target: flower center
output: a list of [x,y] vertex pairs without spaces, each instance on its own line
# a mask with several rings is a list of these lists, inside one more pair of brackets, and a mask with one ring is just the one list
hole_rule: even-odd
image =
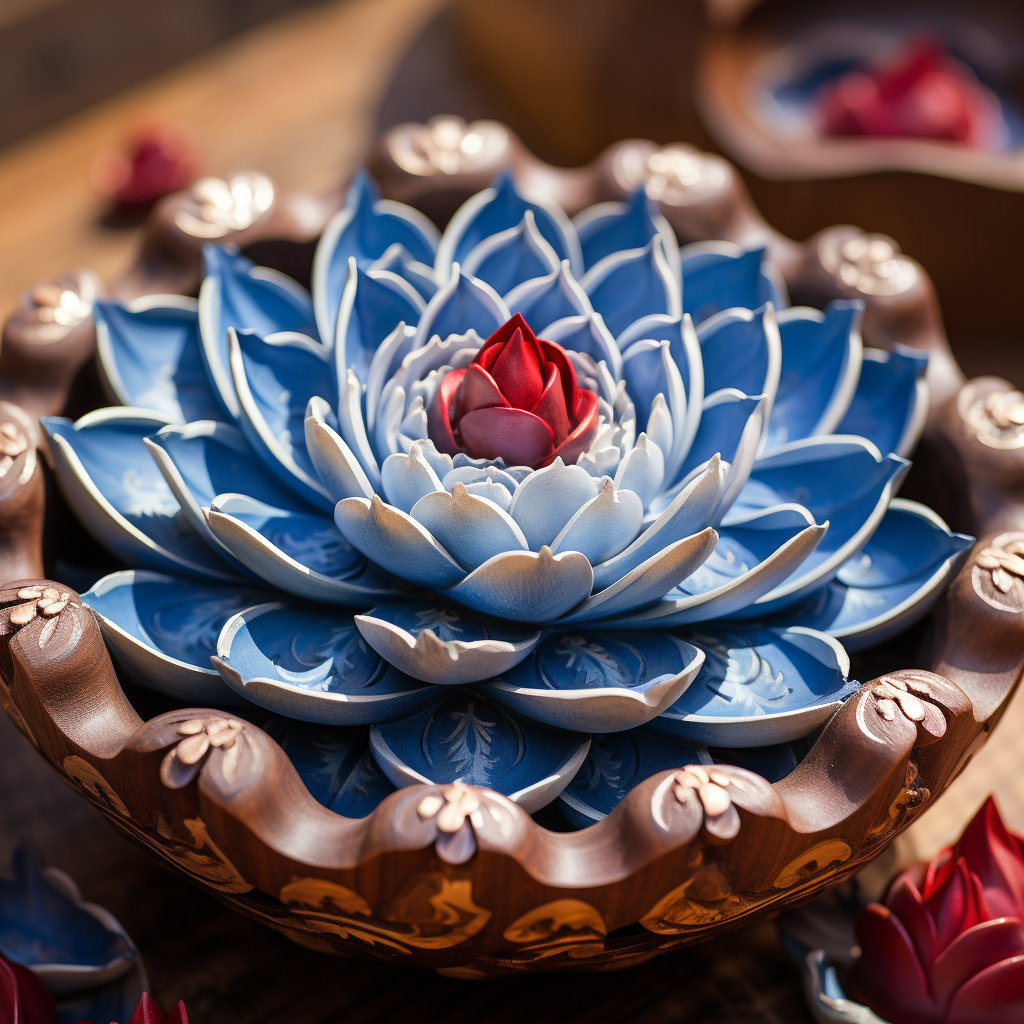
[[560,457],[567,463],[574,463],[592,439],[598,425],[598,401],[595,393],[578,386],[575,370],[566,352],[558,344],[538,339],[518,312],[487,339],[467,369],[451,371],[438,388],[428,416],[430,436],[438,450],[452,455],[463,452],[474,458],[503,459],[507,465],[523,465],[538,468]]

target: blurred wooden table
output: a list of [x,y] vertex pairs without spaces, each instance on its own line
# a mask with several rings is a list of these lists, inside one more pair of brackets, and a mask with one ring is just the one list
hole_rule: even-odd
[[[480,983],[457,982],[376,962],[333,958],[303,950],[262,926],[239,917],[165,869],[121,837],[81,797],[69,790],[0,714],[0,866],[23,834],[34,835],[47,858],[77,879],[86,896],[115,912],[138,943],[158,1000],[166,1007],[183,997],[194,1024],[326,1024],[397,1020],[544,1024],[559,1021],[719,1024],[809,1024],[796,972],[783,956],[769,924],[620,973],[543,975]],[[116,146],[134,124],[148,118],[190,123],[197,131],[206,173],[253,167],[268,172],[282,189],[324,191],[338,184],[358,163],[372,138],[374,110],[404,50],[441,7],[441,0],[349,0],[334,2],[279,20],[0,153],[0,311],[12,309],[21,290],[75,266],[89,266],[108,278],[119,274],[132,258],[136,235],[102,228],[89,170],[98,151]],[[947,797],[900,842],[902,855],[928,855],[955,836],[968,814],[994,786],[1011,825],[1024,829],[1024,779],[1014,747],[1024,722],[1024,697],[1013,704],[1000,730]]]

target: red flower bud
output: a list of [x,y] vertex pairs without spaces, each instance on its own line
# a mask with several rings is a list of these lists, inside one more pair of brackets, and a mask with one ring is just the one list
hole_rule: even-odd
[[0,1023],[5,1024],[56,1024],[58,1018],[54,1000],[42,981],[28,968],[8,960],[0,954]]
[[902,874],[888,891],[884,905],[869,904],[857,922],[857,936],[862,952],[856,968],[862,999],[881,1017],[896,1024],[989,1024],[1024,1021],[1024,845],[1006,830],[990,797],[952,849],[942,851],[926,869],[923,865]]
[[159,1007],[149,994],[144,992],[137,1008],[128,1024],[188,1024],[188,1019],[184,1004],[180,1002],[174,1007],[169,1015],[165,1017]]
[[545,466],[558,457],[571,465],[586,448],[598,426],[598,402],[595,393],[578,387],[575,371],[566,353],[557,344],[538,339],[518,312],[487,339],[467,369],[450,371],[438,389],[429,412],[429,434],[439,451],[452,455],[463,452],[474,458],[501,458],[509,465]]
[[989,96],[966,65],[950,56],[934,40],[922,39],[911,43],[891,64],[872,70],[850,70],[822,89],[819,103],[825,133],[833,135],[895,136],[951,140],[975,147],[986,147],[994,137],[999,114]]

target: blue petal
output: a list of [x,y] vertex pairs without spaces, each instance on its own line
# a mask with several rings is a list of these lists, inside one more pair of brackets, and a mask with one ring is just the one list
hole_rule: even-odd
[[274,508],[241,494],[223,494],[216,497],[206,515],[207,524],[219,543],[253,574],[276,588],[304,599],[361,608],[398,592],[393,584],[348,543],[331,520],[323,516]]
[[743,507],[750,507],[745,495],[755,496],[760,501],[774,494],[777,503],[796,503],[806,508],[818,523],[829,522],[828,532],[823,540],[792,577],[737,615],[744,617],[766,614],[788,606],[828,582],[847,559],[862,547],[880,523],[891,498],[909,467],[909,463],[895,455],[882,459],[866,447],[838,439],[812,439],[779,450],[781,457],[769,456],[756,464],[744,492],[725,520],[728,525],[743,518]]
[[841,567],[835,579],[806,603],[789,614],[786,621],[817,629],[839,638],[849,650],[857,650],[879,642],[910,626],[928,611],[967,558],[974,539],[951,531],[934,512],[917,503],[897,498],[892,501],[880,525],[864,547]]
[[330,511],[333,505],[330,495],[320,482],[305,445],[305,414],[311,398],[322,397],[332,406],[337,405],[337,395],[325,352],[322,347],[301,336],[291,335],[262,338],[250,331],[231,335],[231,368],[236,391],[240,399],[242,431],[264,463],[292,490],[314,506]]
[[454,262],[462,263],[472,250],[487,238],[520,224],[528,210],[533,212],[538,231],[553,249],[559,260],[568,259],[575,274],[582,274],[582,258],[575,230],[558,205],[545,197],[524,198],[516,188],[511,172],[501,172],[492,186],[470,198],[451,219],[438,245],[435,266],[439,280],[446,279]]
[[395,202],[381,200],[379,190],[365,172],[360,172],[350,186],[344,206],[328,225],[318,243],[313,265],[313,286],[316,320],[322,338],[329,344],[336,336],[336,324],[343,291],[348,277],[349,258],[354,257],[361,268],[382,257],[397,242],[416,262],[433,264],[437,234],[430,222],[414,209]]
[[259,501],[272,504],[291,503],[296,510],[309,511],[310,506],[282,489],[275,475],[266,470],[238,429],[228,424],[212,421],[201,421],[183,426],[167,426],[144,440],[191,526],[236,569],[242,568],[210,531],[201,509],[208,508],[216,495],[225,492],[241,492]]
[[450,693],[432,708],[396,722],[375,726],[371,731],[371,744],[375,758],[393,783],[400,787],[418,783],[446,784],[458,781],[496,790],[532,813],[555,798],[577,771],[589,748],[589,737],[544,726],[507,711],[467,690]]
[[406,715],[435,701],[435,689],[417,684],[386,663],[361,637],[351,616],[338,612],[319,612],[273,603],[254,606],[230,619],[221,632],[214,663],[228,684],[240,695],[261,706],[288,717],[327,724],[362,725]]
[[683,314],[678,282],[672,273],[660,237],[652,240],[646,247],[612,254],[587,271],[581,282],[595,310],[602,315],[610,332],[616,337],[642,316],[659,313],[677,317]]
[[[0,875],[0,951],[4,956],[37,972],[59,993],[76,982],[85,987],[103,985],[126,973],[138,957],[137,951],[120,924],[104,911],[84,902],[78,889],[67,875],[46,867],[36,846],[30,840],[24,840],[15,848],[9,875]],[[7,1005],[20,1006],[16,990]]]
[[780,381],[768,426],[766,446],[769,450],[789,442],[811,436],[833,433],[847,412],[860,376],[862,347],[859,329],[863,302],[831,302],[824,314],[805,308],[792,308],[780,314],[778,320],[782,357]]
[[108,386],[120,404],[152,409],[178,422],[222,418],[223,412],[204,368],[200,339],[197,303],[192,299],[176,296],[149,296],[127,304],[98,300],[93,310],[97,333],[97,346],[100,366]]
[[681,768],[688,764],[712,765],[711,758],[703,745],[661,736],[647,727],[621,732],[593,735],[589,754],[579,771],[559,797],[557,803],[558,810],[575,828],[586,828],[607,816],[634,787],[659,772]]
[[564,262],[546,276],[526,281],[511,290],[505,297],[510,313],[520,312],[536,334],[546,334],[546,326],[569,317],[588,316],[594,312],[586,294],[571,273],[568,262]]
[[219,559],[190,527],[166,481],[146,448],[144,438],[167,425],[167,419],[148,411],[117,408],[93,412],[74,423],[54,416],[40,419],[50,439],[57,479],[65,498],[97,540],[129,564],[153,570],[223,580],[236,579],[227,565]]
[[704,322],[697,331],[703,364],[705,392],[710,394],[725,388],[734,388],[748,395],[764,395],[773,400],[779,384],[782,355],[779,332],[772,306],[767,306],[755,312],[743,309],[729,309]]
[[414,678],[439,685],[458,685],[480,681],[510,670],[529,654],[542,637],[540,631],[502,622],[487,622],[447,608],[420,603],[393,603],[379,606],[355,618],[356,624],[364,638],[388,662]]
[[239,698],[225,685],[218,672],[210,666],[210,657],[216,654],[216,642],[225,621],[244,608],[267,598],[257,590],[198,583],[178,577],[133,570],[114,573],[103,578],[82,596],[82,601],[98,615],[106,642],[117,660],[140,685],[194,704],[237,704]]
[[554,250],[538,231],[533,211],[527,210],[520,224],[491,236],[481,242],[467,255],[463,264],[463,272],[484,281],[492,286],[498,294],[504,295],[523,282],[550,274],[558,269],[560,261]]
[[360,818],[369,815],[384,798],[396,790],[383,774],[370,753],[367,727],[326,726],[294,721],[287,718],[276,716],[262,727],[282,748],[309,792],[320,804],[345,817]]
[[713,628],[679,634],[706,653],[705,662],[696,680],[652,726],[663,734],[724,747],[753,747],[791,741],[806,735],[825,723],[860,684],[848,682],[849,660],[839,643],[814,630],[754,628],[744,630]]
[[693,442],[669,490],[658,500],[667,504],[675,495],[675,491],[697,468],[702,466],[717,454],[730,465],[728,491],[723,497],[723,507],[728,507],[724,502],[731,502],[740,476],[745,481],[762,435],[765,405],[763,397],[745,395],[730,388],[706,397],[700,423]]
[[684,308],[698,324],[717,313],[736,307],[755,309],[770,301],[778,310],[789,305],[784,284],[764,257],[764,248],[744,251],[728,243],[712,242],[685,246],[680,252]]
[[393,243],[384,254],[369,265],[368,269],[371,274],[375,271],[387,271],[399,277],[411,285],[426,304],[437,290],[432,266],[418,261],[399,243]]
[[349,265],[349,273],[340,306],[334,349],[335,373],[339,381],[344,381],[349,367],[355,372],[361,384],[366,384],[373,358],[378,349],[400,323],[415,325],[426,307],[422,299],[398,278],[387,272],[366,272],[358,267],[353,256]]
[[927,355],[899,345],[893,352],[865,349],[859,382],[849,409],[837,428],[837,433],[854,434],[868,438],[882,453],[893,452],[904,457],[910,454],[923,428],[927,409],[927,389],[924,379],[927,362]]
[[655,629],[722,618],[746,608],[792,575],[796,567],[806,560],[820,542],[825,530],[824,526],[808,526],[797,532],[759,563],[737,575],[735,568],[725,559],[710,560],[680,586],[671,591],[660,601],[647,608],[614,617],[606,623],[609,627],[634,630]]
[[641,185],[625,202],[606,202],[586,209],[574,219],[582,250],[585,269],[589,269],[610,254],[632,249],[643,249],[656,236],[660,236],[669,254],[674,247],[678,251],[674,232],[660,213],[655,203],[647,197],[645,189]]
[[446,592],[450,598],[484,614],[520,622],[545,622],[552,621],[565,614],[587,597],[593,586],[593,571],[585,555],[570,551],[552,555],[549,548],[543,547],[539,553],[528,551],[507,551],[492,557]]
[[522,662],[485,686],[488,697],[536,721],[583,732],[616,732],[642,725],[672,705],[695,677],[703,660],[703,652],[667,633],[626,634],[620,633],[550,633]]
[[205,276],[200,290],[198,311],[203,358],[209,378],[226,413],[234,420],[240,415],[238,399],[232,384],[228,340],[228,328],[252,330],[263,336],[281,332],[297,332],[317,338],[312,301],[302,288],[283,274],[256,266],[234,248],[204,245]]
[[543,338],[556,343],[568,351],[586,353],[597,363],[605,361],[614,379],[620,379],[622,359],[619,349],[598,313],[565,317],[548,324],[541,331]]
[[679,370],[689,403],[702,403],[705,393],[703,366],[698,339],[688,317],[663,314],[652,314],[636,320],[617,337],[617,344],[624,355],[634,343],[644,340],[665,341],[669,343],[671,355]]
[[451,277],[430,301],[420,319],[412,349],[423,348],[435,334],[443,341],[452,335],[462,335],[473,330],[484,340],[509,319],[508,308],[498,294],[488,285],[464,274],[455,265]]
[[466,574],[459,564],[432,536],[422,525],[406,513],[383,502],[378,495],[370,499],[354,497],[339,500],[335,510],[335,522],[350,543],[378,565],[397,576],[428,589],[437,589],[450,586],[465,578]]

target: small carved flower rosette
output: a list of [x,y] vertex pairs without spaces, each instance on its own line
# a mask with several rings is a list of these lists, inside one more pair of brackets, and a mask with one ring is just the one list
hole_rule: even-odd
[[211,753],[218,749],[221,753],[219,770],[227,783],[234,784],[240,777],[243,761],[248,754],[250,762],[255,755],[255,749],[242,721],[229,717],[212,717],[188,719],[175,724],[175,744],[164,758],[160,770],[161,782],[170,789],[178,789],[187,785],[196,777]]
[[396,165],[409,174],[421,177],[437,175],[450,178],[458,175],[497,171],[504,163],[510,147],[510,137],[506,128],[496,121],[482,120],[468,123],[461,117],[450,115],[439,115],[426,123],[405,125],[391,132],[387,140],[387,151]]
[[901,252],[895,241],[886,235],[864,232],[852,227],[838,227],[822,233],[817,242],[817,255],[823,269],[833,280],[840,293],[849,298],[892,298],[910,292],[921,279],[919,265]]
[[494,838],[505,842],[512,836],[515,820],[515,805],[492,791],[458,782],[435,788],[415,798],[415,814],[420,821],[434,823],[437,831],[435,846],[438,856],[447,863],[462,864],[469,860],[477,850],[477,837],[497,833]]
[[998,452],[1024,449],[1024,393],[1013,388],[1009,383],[998,378],[983,378],[966,384],[958,396],[958,411],[967,428],[983,446]]
[[996,536],[988,544],[976,550],[971,575],[972,585],[977,595],[995,609],[1018,614],[1024,607],[1024,533],[1010,532]]
[[682,207],[693,205],[726,188],[730,184],[732,172],[728,164],[720,158],[685,144],[670,144],[662,147],[646,141],[626,142],[616,150],[612,160],[612,175],[617,185],[628,195],[642,185],[651,199],[669,206]]
[[728,843],[740,832],[741,821],[737,808],[760,813],[781,809],[781,802],[771,785],[763,778],[747,770],[729,766],[691,764],[666,776],[656,787],[651,802],[651,812],[657,826],[665,832],[692,829],[694,834],[700,829],[705,840],[714,844]]

